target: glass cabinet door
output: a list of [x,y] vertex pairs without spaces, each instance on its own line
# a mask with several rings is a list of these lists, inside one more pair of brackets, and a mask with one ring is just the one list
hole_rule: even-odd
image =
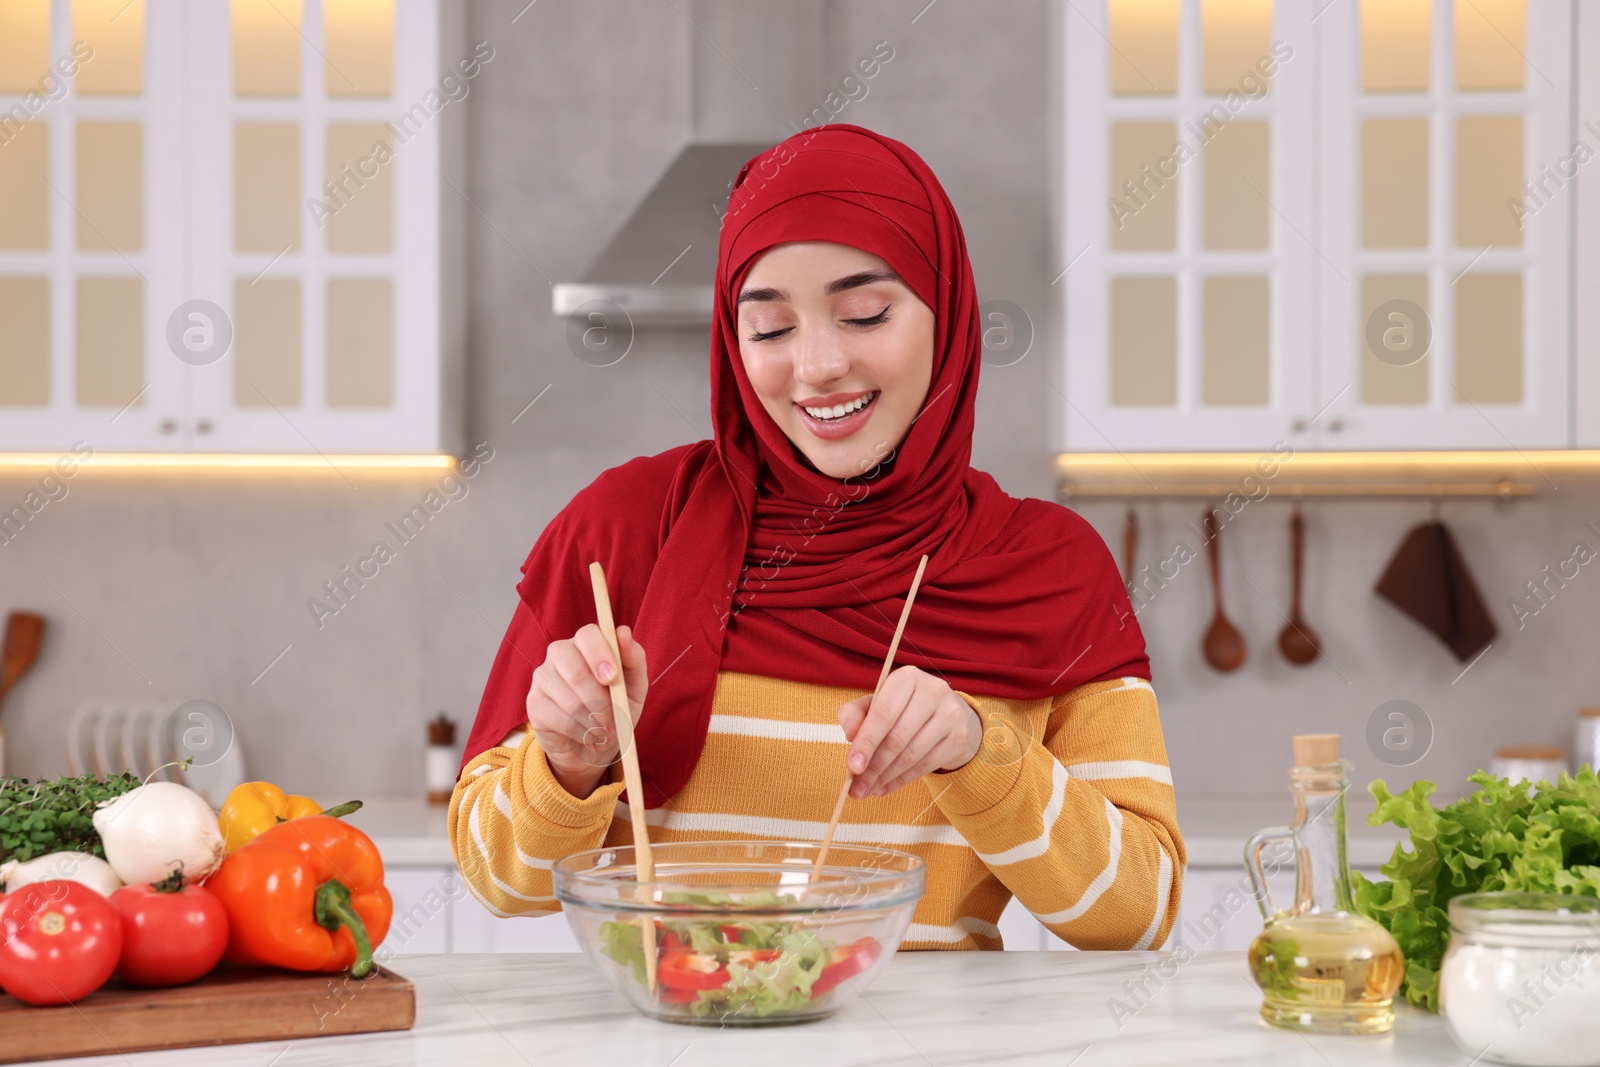
[[1358,0],[1333,4],[1292,4],[1258,0],[1105,0],[1065,9],[1063,240],[1060,245],[1066,328],[1064,423],[1068,450],[1256,450],[1283,440],[1296,447],[1340,450],[1564,447],[1573,441],[1569,323],[1575,281],[1569,261],[1573,178],[1582,161],[1570,140],[1573,9],[1565,0]]
[[438,445],[438,118],[422,107],[423,121],[396,121],[431,89],[427,79],[437,65],[437,35],[424,5],[382,0],[228,0],[195,11],[195,79],[205,90],[191,95],[191,126],[208,148],[195,159],[191,246],[193,295],[223,309],[233,334],[229,355],[197,370],[197,408],[219,450],[352,452],[432,450]]
[[1067,348],[1064,417],[1068,448],[1078,450],[1255,449],[1289,437],[1296,423],[1313,435],[1312,248],[1306,239],[1315,222],[1311,141],[1303,119],[1313,108],[1310,12],[1305,5],[1259,0],[1112,0],[1068,6],[1067,22],[1064,275]]
[[439,91],[443,26],[459,48],[459,16],[425,0],[214,0],[186,4],[123,0],[5,0],[0,3],[0,451],[49,452],[83,439],[91,448],[122,451],[433,452],[448,447],[441,369],[441,127],[459,119],[462,108]]
[[1318,288],[1323,300],[1320,392],[1331,404],[1329,446],[1338,448],[1559,448],[1571,443],[1568,343],[1570,191],[1559,173],[1571,151],[1567,133],[1572,85],[1570,5],[1542,0],[1371,0],[1331,8],[1319,22],[1323,55],[1320,128],[1324,250]]
[[180,66],[181,12],[174,6],[114,0],[13,0],[0,6],[0,366],[0,451],[68,451],[77,441],[95,451],[182,448],[186,366],[168,352],[158,308],[177,291],[184,204],[172,181],[181,165],[181,84],[170,75]]

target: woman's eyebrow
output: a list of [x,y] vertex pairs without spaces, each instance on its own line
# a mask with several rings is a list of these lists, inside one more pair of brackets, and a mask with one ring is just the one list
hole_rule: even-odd
[[[854,288],[878,282],[904,282],[893,270],[874,268],[842,277],[827,284],[825,292],[832,295]],[[746,289],[739,294],[736,303],[751,301],[767,302],[788,300],[790,296],[785,292],[774,287]]]
[[827,285],[825,291],[831,295],[853,288],[878,282],[902,282],[901,278],[891,270],[880,268],[874,268],[849,275],[835,280]]

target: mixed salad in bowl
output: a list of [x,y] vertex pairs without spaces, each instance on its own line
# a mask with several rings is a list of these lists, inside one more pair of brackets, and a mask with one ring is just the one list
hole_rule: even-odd
[[[842,946],[793,921],[679,921],[654,919],[658,957],[657,998],[662,1007],[700,1020],[735,1015],[765,1018],[806,1010],[847,980],[865,973],[884,954],[883,945],[869,934]],[[632,979],[648,990],[644,948],[645,928],[637,923],[611,920],[600,925],[604,954],[632,971]],[[734,905],[730,895],[670,891],[662,896],[662,904]],[[766,891],[745,895],[737,904],[745,908],[779,908],[797,901],[793,896]]]
[[[653,878],[640,881],[631,845],[571,854],[553,864],[554,891],[575,936],[602,978],[640,1012],[665,1021],[716,1026],[761,1026],[823,1018],[846,1006],[876,979],[900,945],[925,886],[925,863],[912,854],[874,846],[834,845],[817,871],[818,844],[776,841],[709,841],[654,844]],[[654,983],[647,954],[652,940],[654,952]]]

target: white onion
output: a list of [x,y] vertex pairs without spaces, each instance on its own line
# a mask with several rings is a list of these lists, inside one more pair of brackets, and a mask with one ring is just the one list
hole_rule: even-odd
[[93,823],[100,836],[111,868],[126,884],[158,883],[180,868],[186,878],[198,880],[212,873],[223,860],[225,850],[216,815],[203,798],[186,786],[160,781],[146,784],[103,803],[93,816]]
[[51,880],[66,880],[80,883],[107,897],[123,884],[109,864],[93,854],[81,852],[63,851],[40,856],[28,861],[10,861],[0,866],[0,883],[4,883],[6,893],[15,892],[26,885]]

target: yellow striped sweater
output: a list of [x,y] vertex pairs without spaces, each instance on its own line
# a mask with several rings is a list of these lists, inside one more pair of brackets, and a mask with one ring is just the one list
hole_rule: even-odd
[[[915,853],[927,863],[926,891],[902,946],[908,949],[1000,949],[999,916],[1013,895],[1057,936],[1083,949],[1158,949],[1167,937],[1177,912],[1185,859],[1155,696],[1148,681],[1127,678],[1088,684],[1053,698],[1024,701],[961,695],[980,713],[985,729],[979,752],[967,765],[948,773],[931,773],[887,796],[847,801],[835,839],[838,843],[872,843]],[[837,709],[865,691],[805,684],[725,671],[718,674],[706,747],[688,783],[665,807],[647,812],[652,841],[767,839],[820,841],[844,776],[846,743]],[[466,764],[448,809],[451,844],[470,887],[496,915],[542,915],[556,910],[550,865],[565,854],[633,841],[618,762],[590,797],[577,799],[557,783],[535,739],[523,728]]]

